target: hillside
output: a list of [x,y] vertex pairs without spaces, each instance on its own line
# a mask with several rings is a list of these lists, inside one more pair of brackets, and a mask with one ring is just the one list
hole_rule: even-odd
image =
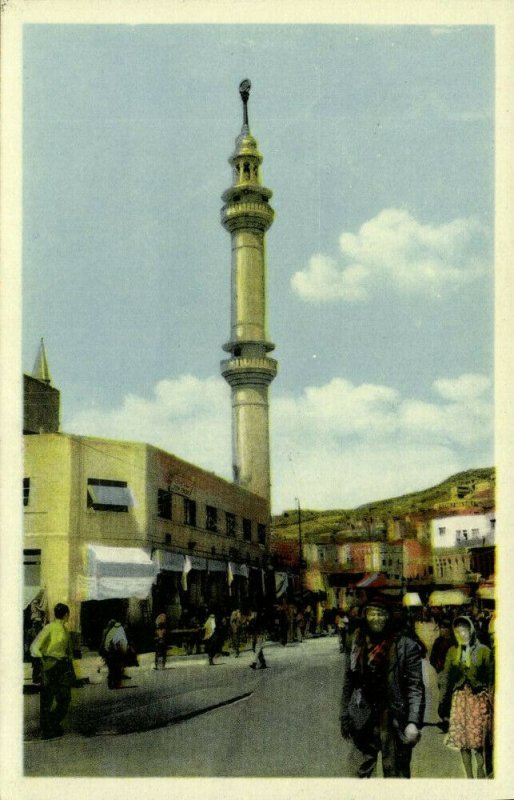
[[[391,518],[404,519],[412,515],[427,518],[462,513],[479,513],[494,509],[495,469],[491,468],[473,469],[453,475],[434,487],[393,498],[368,503],[353,509],[323,510],[301,509],[302,534],[305,541],[325,541],[335,534],[371,538],[383,536],[387,523]],[[292,509],[274,517],[272,522],[274,538],[279,540],[298,539],[298,509]]]

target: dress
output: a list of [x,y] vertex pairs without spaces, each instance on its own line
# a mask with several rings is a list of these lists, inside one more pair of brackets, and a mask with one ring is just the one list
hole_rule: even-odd
[[439,713],[442,718],[449,718],[449,726],[446,743],[450,748],[480,750],[484,748],[492,729],[492,697],[491,690],[494,678],[494,665],[490,649],[475,639],[467,647],[460,645],[451,647],[448,651],[443,672],[441,676],[441,687]]

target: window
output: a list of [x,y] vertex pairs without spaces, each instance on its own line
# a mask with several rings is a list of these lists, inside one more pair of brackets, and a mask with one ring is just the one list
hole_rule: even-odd
[[217,509],[214,507],[207,505],[206,508],[206,529],[213,532],[217,532],[217,520],[218,516]]
[[440,536],[441,536],[445,535],[446,529],[445,527],[439,527],[438,530]]
[[258,540],[259,544],[265,545],[266,543],[266,525],[261,523],[258,523],[257,528],[258,536]]
[[120,481],[101,479],[88,479],[87,502],[87,507],[99,511],[128,512],[129,508],[133,507],[134,503],[131,492],[126,482]]
[[189,499],[191,498],[184,497],[184,524],[191,526],[196,527],[196,501]]
[[226,535],[231,537],[235,537],[236,533],[236,521],[235,514],[226,511]]
[[472,532],[472,536],[477,537],[479,536],[479,529],[472,529],[471,534]]
[[246,541],[251,541],[252,537],[252,525],[251,520],[244,518],[243,521],[243,539]]
[[41,558],[41,549],[26,549],[23,551],[24,577],[24,583],[25,587],[36,587],[40,586]]
[[157,513],[160,518],[171,520],[172,518],[172,496],[169,490],[158,489],[157,498]]
[[30,478],[24,478],[23,481],[23,503],[24,507],[28,506],[29,504],[30,490]]

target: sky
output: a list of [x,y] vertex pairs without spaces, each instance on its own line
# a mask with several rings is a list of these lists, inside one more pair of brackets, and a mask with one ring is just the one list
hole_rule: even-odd
[[221,193],[232,184],[229,159],[243,120],[238,84],[250,77],[249,125],[263,155],[262,180],[272,191],[276,220],[266,236],[269,334],[280,370],[270,389],[272,503],[274,514],[301,502],[303,508],[344,508],[429,487],[461,469],[493,466],[494,231],[494,30],[486,26],[246,25],[25,25],[23,48],[23,370],[31,373],[40,338],[44,338],[54,385],[61,390],[63,431],[148,442],[231,479],[230,389],[219,374],[230,329],[230,236],[220,225]]

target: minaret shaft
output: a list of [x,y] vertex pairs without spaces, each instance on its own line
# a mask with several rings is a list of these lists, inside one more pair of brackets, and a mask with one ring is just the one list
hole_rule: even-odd
[[231,233],[232,255],[231,280],[231,324],[230,341],[223,346],[231,358],[221,362],[221,371],[232,390],[232,443],[234,479],[236,483],[270,500],[270,456],[268,386],[276,375],[277,362],[266,355],[275,347],[267,338],[265,232],[272,223],[274,213],[268,202],[272,192],[260,184],[259,168],[262,160],[255,141],[248,128],[246,105],[249,89],[249,84],[245,93],[241,92],[244,103],[243,129],[236,141],[236,149],[230,161],[233,167],[233,186],[223,194],[222,224]]

